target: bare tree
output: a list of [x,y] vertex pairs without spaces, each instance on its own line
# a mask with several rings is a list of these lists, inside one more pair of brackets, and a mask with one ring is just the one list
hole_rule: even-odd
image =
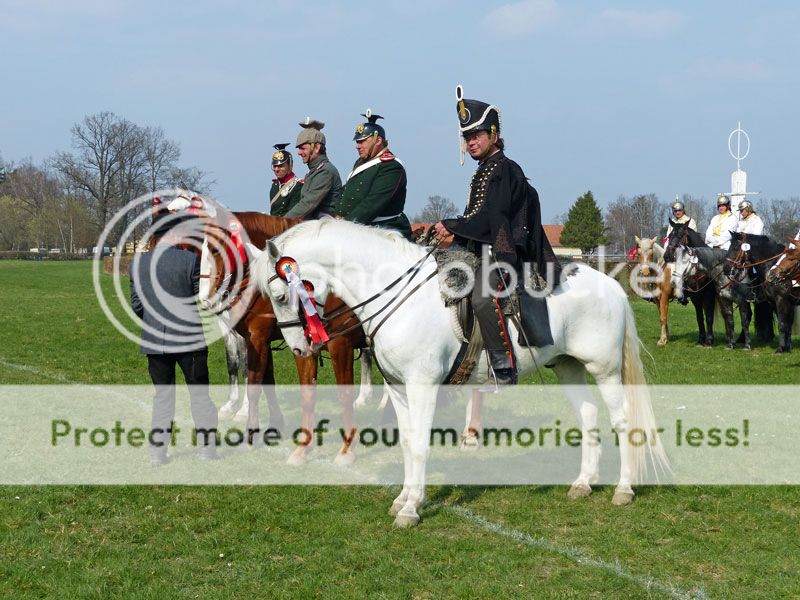
[[196,167],[190,167],[186,168],[174,167],[169,173],[165,183],[169,186],[178,187],[191,190],[202,194],[206,194],[210,192],[217,180],[212,179],[209,173]]
[[424,207],[421,212],[414,216],[413,221],[419,223],[436,223],[442,219],[454,217],[458,214],[457,208],[450,199],[437,195],[429,196],[427,204]]
[[630,198],[620,195],[616,201],[610,203],[606,211],[605,221],[608,243],[613,251],[620,252],[628,250],[634,243],[634,236],[643,237],[662,237],[666,230],[666,207],[664,203],[659,202],[655,194],[645,194]]
[[108,221],[115,200],[114,195],[115,178],[122,167],[120,154],[123,150],[119,138],[121,119],[111,112],[104,112],[93,115],[86,116],[81,124],[72,126],[73,146],[78,155],[62,152],[57,154],[52,163],[55,169],[62,174],[68,187],[86,195],[95,212],[97,226],[103,227]]
[[754,207],[765,223],[765,232],[778,242],[783,243],[787,237],[794,237],[800,228],[800,198],[792,197],[788,199],[778,199],[764,200],[758,203],[754,202]]
[[24,211],[30,216],[25,221],[29,242],[39,247],[47,246],[54,241],[48,227],[48,208],[63,195],[58,179],[44,168],[39,168],[28,159],[16,167],[12,166],[5,182],[2,186],[3,193],[13,198],[18,207]]
[[163,130],[159,127],[153,128],[149,127],[144,129],[144,157],[146,163],[149,189],[152,193],[164,185],[170,173],[175,169],[181,154],[179,144],[165,138]]

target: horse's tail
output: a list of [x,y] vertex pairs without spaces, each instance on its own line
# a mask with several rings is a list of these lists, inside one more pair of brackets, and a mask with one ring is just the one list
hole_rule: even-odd
[[632,461],[631,469],[633,483],[644,483],[648,469],[648,455],[657,479],[660,471],[666,473],[672,472],[658,432],[640,353],[640,343],[631,306],[626,301],[626,317],[623,349],[622,380],[625,398],[624,402],[628,431],[637,433],[630,433]]

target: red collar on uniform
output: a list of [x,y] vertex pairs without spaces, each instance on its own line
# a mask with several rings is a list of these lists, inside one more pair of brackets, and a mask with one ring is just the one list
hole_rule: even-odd
[[273,183],[278,183],[282,185],[286,183],[297,176],[292,172],[289,172],[284,178],[278,179],[277,178],[273,179]]

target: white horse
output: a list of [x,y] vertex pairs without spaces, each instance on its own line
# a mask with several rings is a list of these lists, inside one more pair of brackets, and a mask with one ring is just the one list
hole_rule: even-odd
[[[631,485],[642,481],[647,469],[647,450],[654,465],[668,470],[667,458],[656,434],[646,444],[632,445],[626,433],[636,428],[649,434],[657,429],[645,382],[634,318],[625,293],[616,281],[582,264],[547,299],[554,345],[529,350],[514,347],[521,373],[533,370],[535,363],[553,366],[561,384],[585,384],[587,371],[597,383],[618,435],[622,469],[612,502],[617,505],[630,504],[634,495]],[[418,524],[418,510],[423,502],[430,433],[438,390],[459,351],[460,342],[453,330],[450,311],[441,300],[439,285],[434,277],[400,303],[399,299],[392,302],[396,309],[384,322],[374,338],[375,357],[391,387],[391,398],[397,413],[404,463],[404,486],[389,511],[398,527]],[[299,264],[300,276],[312,283],[316,294],[322,297],[331,291],[353,308],[379,292],[426,255],[426,250],[392,233],[339,220],[325,219],[301,223],[270,242],[254,267],[260,289],[270,297],[288,345],[298,354],[307,355],[313,352],[297,323],[298,307],[285,281],[275,277],[277,260],[290,256]],[[596,427],[598,407],[589,386],[567,386],[583,432],[581,471],[568,492],[571,498],[587,496],[598,477],[600,449],[590,432]],[[368,318],[393,297],[391,292],[354,310],[370,336],[388,310],[372,321]],[[433,258],[428,258],[407,288],[400,294],[401,298],[436,269]],[[487,373],[479,369],[472,375],[476,383],[487,379]],[[511,324],[511,337],[516,341],[517,333]]]

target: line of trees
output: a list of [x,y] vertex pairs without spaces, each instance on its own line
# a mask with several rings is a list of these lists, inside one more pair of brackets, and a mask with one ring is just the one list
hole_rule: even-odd
[[[626,253],[634,244],[634,237],[665,237],[673,201],[661,202],[655,194],[645,194],[628,197],[622,195],[610,203],[604,212],[599,209],[591,193],[587,193],[577,199],[567,215],[560,217],[565,226],[561,236],[561,245],[578,247],[586,254],[604,243],[610,253]],[[787,199],[751,199],[755,209],[765,223],[765,233],[781,243],[787,237],[793,237],[800,228],[800,198],[794,197]],[[703,235],[711,219],[716,213],[715,199],[710,201],[684,194],[680,199],[685,205],[686,214],[695,220],[699,232]]]
[[[100,233],[116,212],[126,204],[140,195],[165,187],[180,186],[207,193],[212,183],[205,172],[195,167],[181,167],[179,163],[181,152],[179,144],[167,138],[161,127],[142,127],[109,111],[87,116],[72,127],[72,152],[59,152],[38,166],[28,159],[17,164],[0,162],[6,176],[0,183],[0,250],[28,250],[32,248],[59,248],[65,252],[76,252],[94,245]],[[115,243],[134,215],[126,215],[115,228],[109,242]]]

